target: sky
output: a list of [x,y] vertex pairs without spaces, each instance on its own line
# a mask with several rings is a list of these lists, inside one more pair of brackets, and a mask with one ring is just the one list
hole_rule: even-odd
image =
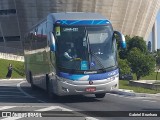
[[[157,45],[157,49],[160,49],[160,9],[157,16],[157,20],[156,18],[157,22],[157,40],[158,38]],[[148,41],[152,41],[152,31],[148,39]]]
[[157,16],[157,31],[158,33],[157,32],[158,38],[158,48],[160,48],[160,9],[159,12]]

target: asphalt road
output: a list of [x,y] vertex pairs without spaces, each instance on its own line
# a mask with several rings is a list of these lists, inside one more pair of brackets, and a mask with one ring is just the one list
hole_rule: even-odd
[[[137,113],[144,113],[142,112],[146,113],[146,111],[150,112],[157,111],[160,113],[160,98],[141,97],[129,96],[119,95],[115,94],[107,93],[105,98],[101,99],[98,99],[93,96],[95,95],[77,96],[72,96],[60,97],[51,100],[47,98],[46,92],[40,89],[37,89],[33,91],[30,87],[30,83],[29,85],[26,81],[10,80],[0,80],[0,111],[22,111],[35,111],[52,111],[54,115],[59,116],[57,117],[53,117],[57,120],[64,120],[62,119],[69,120],[82,120],[86,119],[91,120],[97,119],[108,120],[113,120],[117,119],[122,120],[134,119],[146,120],[146,119],[150,120],[154,119],[155,120],[159,120],[160,118],[156,117],[135,117],[137,118],[129,117],[130,118],[124,117],[107,117],[105,116],[112,115],[116,115],[120,114],[120,113],[116,111],[132,111],[128,113],[132,114],[131,115],[135,112],[131,112],[134,111],[142,111]],[[29,119],[27,118],[21,118],[23,117],[15,118],[7,118],[3,117],[2,120],[4,120]],[[72,111],[68,113],[58,112],[58,113],[55,111]],[[44,117],[40,119],[46,120],[45,119],[49,120],[54,118],[44,118]],[[38,120],[41,118],[33,118]],[[84,113],[87,116],[83,117]],[[64,117],[58,117],[60,116],[66,116]],[[111,111],[109,112],[105,112],[107,111]],[[124,112],[121,114],[126,113]],[[88,117],[91,116],[91,118]]]

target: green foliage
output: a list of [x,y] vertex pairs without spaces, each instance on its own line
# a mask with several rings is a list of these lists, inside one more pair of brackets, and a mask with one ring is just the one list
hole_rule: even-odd
[[157,68],[158,66],[160,70],[160,51],[157,51],[156,54],[156,60]]
[[134,48],[136,47],[137,48],[142,52],[145,54],[146,52],[147,54],[147,49],[146,42],[142,39],[144,38],[136,36],[134,37],[129,40],[128,39],[128,44],[126,45],[128,45],[127,49],[128,53]]
[[120,59],[127,59],[127,57],[129,53],[132,49],[136,47],[136,48],[140,48],[138,49],[145,54],[146,52],[147,54],[147,47],[145,42],[142,37],[140,37],[136,36],[132,38],[129,36],[125,36],[127,47],[126,49],[122,49],[119,47],[118,46],[119,51],[119,55]]
[[120,42],[118,42],[119,58],[122,59],[127,59],[128,51],[128,45],[131,38],[131,37],[126,35],[125,37],[126,41],[127,47],[126,49],[122,49],[120,46]]
[[133,48],[129,53],[128,58],[128,62],[129,60],[132,70],[132,72],[136,74],[137,78],[138,81],[141,77],[148,75],[154,71],[155,64],[155,60],[154,57],[149,54],[145,54],[140,50],[137,48]]
[[118,61],[120,70],[120,74],[123,74],[121,75],[126,74],[132,73],[131,72],[131,70],[128,64],[128,61],[126,59],[122,60],[124,59],[119,59]]
[[[126,36],[127,49],[124,50],[119,48],[119,58],[122,59],[127,59],[128,63],[132,70],[132,72],[136,74],[136,78],[139,80],[142,77],[149,75],[154,71],[155,65],[155,60],[153,56],[148,53],[146,43],[143,39],[144,38],[136,36],[132,38],[130,36]],[[120,68],[122,69],[121,67],[123,67],[122,65]],[[120,64],[122,64],[121,62]]]
[[8,60],[0,59],[0,78],[6,78],[6,75],[8,71],[8,67],[9,63],[11,63],[13,67],[12,78],[20,78],[25,77],[24,68],[24,63],[23,62],[15,61]]

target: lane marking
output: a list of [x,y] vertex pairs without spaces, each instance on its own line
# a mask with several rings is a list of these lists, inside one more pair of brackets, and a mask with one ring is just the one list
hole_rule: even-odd
[[68,109],[63,107],[57,106],[57,108],[62,110],[63,111],[72,111],[74,110]]
[[24,81],[26,79],[0,79],[0,81],[4,81],[8,82],[15,81]]
[[153,102],[154,103],[158,101],[155,101],[147,100],[143,100],[141,101]]
[[[41,102],[42,103],[48,103],[46,102],[41,100],[36,98],[37,97],[34,97],[30,95],[23,90],[20,85],[23,83],[27,82],[25,81],[23,81],[19,83],[18,82],[17,87],[18,89],[27,96],[29,96],[29,97],[37,99],[37,101]],[[50,106],[53,108],[57,108],[58,110],[58,108],[63,110],[66,111],[74,111],[72,110],[58,106],[54,107],[56,106]],[[91,117],[83,117],[87,120],[98,120],[98,119]],[[21,118],[16,118],[18,119],[4,119],[7,120],[16,120]],[[47,109],[52,109],[50,108],[44,108],[44,110]],[[42,112],[42,109],[37,110],[40,111],[41,110]],[[77,111],[77,113],[78,113],[78,112]],[[79,112],[79,114],[80,114],[80,113]],[[3,119],[2,118],[2,120],[3,120]]]
[[10,109],[15,107],[17,106],[4,106],[0,108],[0,110]]
[[58,109],[60,107],[58,106],[49,106],[51,107],[41,108],[43,109],[33,110],[36,111],[47,111],[55,109]]
[[10,85],[8,84],[4,85],[6,84],[1,84],[0,86],[3,87],[9,87],[7,86],[12,87],[10,86],[14,87],[15,85],[16,84],[12,85],[14,84]]
[[[43,106],[4,106],[0,108],[0,110],[10,109],[15,107],[19,108],[17,107],[30,107],[34,108],[35,107],[35,108],[40,107],[45,107],[45,108],[34,110],[32,111],[49,111],[55,109],[53,110],[57,109],[61,109],[63,111],[73,111],[73,114],[77,114],[75,113],[83,115],[81,116],[83,117],[84,116],[85,120],[99,120],[99,119],[91,117],[85,117],[87,115],[82,114],[78,112],[76,112],[70,109],[64,108],[60,106],[48,106],[50,107]],[[2,120],[17,120],[22,118],[24,117],[8,117],[1,119]]]
[[23,81],[17,84],[18,91],[19,90],[24,94],[30,98],[34,98],[36,97],[32,96],[24,91],[21,87],[20,85],[23,83],[27,82],[25,81]]
[[99,119],[91,117],[85,117],[85,120],[99,120]]
[[15,120],[23,118],[21,117],[9,117],[5,118],[0,120]]
[[[49,107],[36,110],[33,111],[47,111],[55,109],[61,108],[63,107],[57,106],[51,106]],[[24,117],[9,117],[5,118],[0,120],[17,120],[22,118]],[[70,109],[65,109],[68,110]]]

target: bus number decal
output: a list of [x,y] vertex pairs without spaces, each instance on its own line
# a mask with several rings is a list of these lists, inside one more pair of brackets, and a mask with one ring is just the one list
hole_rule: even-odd
[[78,32],[78,28],[64,28],[63,31],[66,32]]
[[55,32],[56,30],[56,36],[60,36],[61,35],[60,31],[60,27],[56,27],[55,30],[56,28]]

